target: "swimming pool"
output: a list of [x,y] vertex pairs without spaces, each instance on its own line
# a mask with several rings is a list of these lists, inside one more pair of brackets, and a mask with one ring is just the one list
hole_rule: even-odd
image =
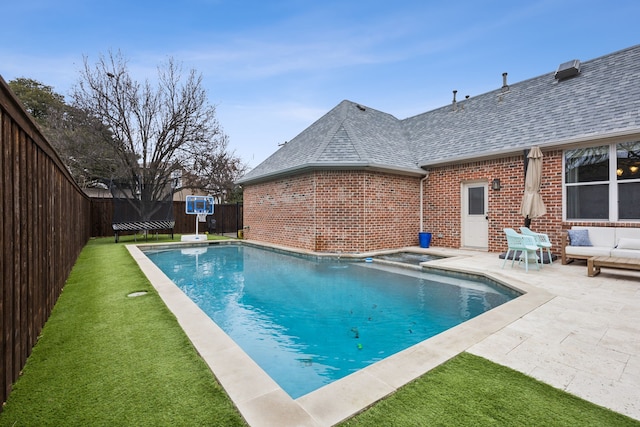
[[189,297],[210,317],[293,398],[297,398],[459,324],[518,296],[517,292],[484,279],[460,275],[446,276],[386,267],[382,269],[375,263],[306,257],[241,245],[215,245],[215,246],[170,250],[146,251],[147,256]]
[[375,259],[378,259],[387,261],[403,263],[413,265],[420,265],[421,263],[445,258],[445,257],[436,255],[403,251],[405,252],[397,252],[386,254],[382,254],[375,257]]

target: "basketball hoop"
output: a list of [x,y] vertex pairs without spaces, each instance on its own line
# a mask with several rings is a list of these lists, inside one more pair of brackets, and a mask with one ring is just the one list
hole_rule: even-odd
[[203,196],[187,195],[186,198],[185,210],[186,214],[196,215],[195,228],[196,233],[193,240],[199,240],[198,233],[198,222],[206,222],[207,215],[213,215],[214,211],[214,199],[210,196]]

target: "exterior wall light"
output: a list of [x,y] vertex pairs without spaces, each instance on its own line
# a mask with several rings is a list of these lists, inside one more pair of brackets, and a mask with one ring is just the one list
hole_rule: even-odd
[[492,180],[491,186],[492,190],[499,191],[501,188],[501,184],[500,179],[496,178]]

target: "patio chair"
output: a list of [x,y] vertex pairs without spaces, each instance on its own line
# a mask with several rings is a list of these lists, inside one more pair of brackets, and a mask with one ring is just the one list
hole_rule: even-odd
[[529,259],[535,260],[535,263],[538,270],[540,269],[537,253],[538,251],[538,247],[533,236],[529,236],[517,233],[513,228],[505,228],[504,230],[507,240],[508,246],[508,250],[505,256],[502,268],[503,268],[511,252],[512,268],[517,255],[519,258],[519,263],[523,261],[525,262],[525,269],[528,273]]
[[523,235],[528,235],[534,237],[535,240],[540,252],[540,257],[541,265],[545,264],[543,255],[545,248],[549,259],[549,264],[552,264],[552,255],[550,249],[552,245],[549,239],[548,235],[541,233],[535,232],[531,230],[527,227],[520,227],[520,230]]

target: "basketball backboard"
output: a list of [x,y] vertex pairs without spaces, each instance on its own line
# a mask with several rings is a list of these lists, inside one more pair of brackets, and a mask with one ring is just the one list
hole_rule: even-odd
[[196,214],[212,215],[214,212],[214,198],[210,196],[201,196],[188,195],[186,198],[186,214]]

